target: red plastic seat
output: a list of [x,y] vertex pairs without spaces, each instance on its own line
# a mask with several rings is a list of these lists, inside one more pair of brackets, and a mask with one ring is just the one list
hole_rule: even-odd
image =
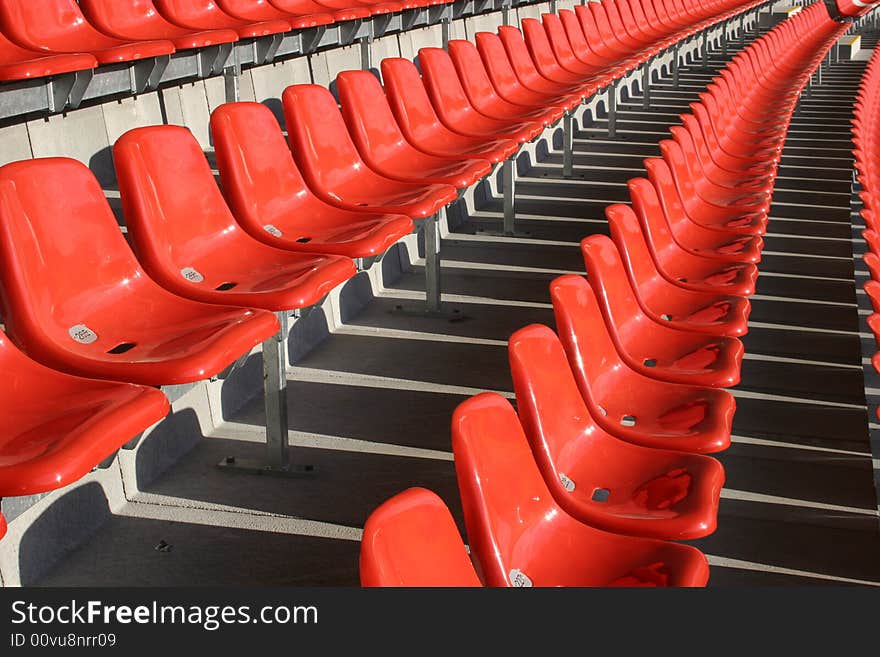
[[215,375],[279,330],[278,319],[270,312],[197,303],[169,293],[145,275],[126,242],[97,180],[85,165],[67,158],[48,158],[10,163],[0,168],[0,297],[7,333],[33,358],[50,367],[80,375],[156,386],[195,382]]
[[290,22],[285,20],[271,20],[254,23],[237,19],[227,14],[212,0],[153,0],[156,7],[167,20],[181,27],[200,31],[207,30],[228,29],[235,30],[241,38],[253,38],[288,32],[292,29]]
[[711,453],[726,449],[730,443],[731,425],[736,407],[734,396],[724,390],[664,382],[643,375],[629,367],[621,358],[609,333],[592,289],[581,276],[566,275],[553,280],[550,289],[558,333],[580,392],[594,419],[605,431],[623,440],[639,445],[697,453]]
[[741,336],[747,333],[750,304],[747,298],[733,295],[722,295],[683,289],[664,278],[656,268],[637,217],[628,205],[616,204],[606,209],[610,230],[631,284],[642,309],[652,320],[679,329],[715,335]]
[[7,388],[0,402],[4,425],[0,437],[0,498],[44,493],[73,483],[88,473],[132,438],[163,418],[169,410],[168,400],[158,389],[133,385],[76,377],[49,369],[24,355],[0,331],[0,360]]
[[229,29],[196,32],[174,25],[163,18],[158,12],[151,0],[79,0],[79,5],[88,20],[97,28],[106,34],[120,39],[135,40],[166,39],[170,41],[180,50],[200,48],[218,44],[236,42],[239,38],[238,33]]
[[486,73],[498,95],[509,102],[527,106],[554,106],[566,111],[574,108],[582,102],[583,98],[578,94],[561,94],[553,92],[539,92],[528,87],[520,81],[507,56],[503,44],[497,34],[488,32],[476,32],[475,37],[476,48]]
[[[628,57],[616,56],[607,51],[604,56],[599,54],[601,46],[597,41],[592,42],[584,33],[581,23],[573,10],[566,9],[558,11],[558,17],[573,54],[582,62],[598,70],[613,68],[617,77],[634,66],[635,62]],[[545,28],[548,26],[545,18]]]
[[215,0],[221,9],[231,16],[243,21],[253,22],[284,21],[290,24],[292,28],[298,29],[328,24],[334,22],[334,17],[327,11],[286,12],[275,7],[267,0]]
[[490,162],[483,159],[465,159],[432,155],[421,152],[410,144],[398,127],[379,80],[369,71],[342,71],[337,75],[336,86],[342,113],[349,132],[362,158],[371,169],[390,178],[408,182],[446,184],[461,189],[469,187],[488,175],[492,169]]
[[589,282],[597,297],[610,334],[622,358],[632,368],[647,376],[666,381],[713,387],[730,387],[739,383],[741,362],[744,352],[743,344],[736,338],[711,336],[677,329],[654,321],[642,311],[627,277],[615,245],[609,238],[601,235],[592,235],[581,242]]
[[202,302],[256,307],[274,311],[291,310],[314,305],[338,285],[356,274],[353,260],[341,256],[294,253],[263,244],[240,229],[225,203],[197,139],[184,127],[165,125],[132,129],[121,136],[113,148],[113,156],[128,233],[134,250],[148,274],[169,291]]
[[[542,76],[557,83],[573,85],[589,85],[589,88],[595,90],[607,84],[607,77],[593,74],[586,66],[579,64],[576,70],[568,68],[559,62],[553,51],[542,23],[535,18],[525,18],[521,20],[522,35],[536,69]],[[570,61],[568,66],[575,66]]]
[[429,217],[457,198],[456,188],[448,185],[422,184],[393,180],[375,172],[364,163],[346,128],[344,120],[332,95],[325,87],[314,85],[293,85],[284,90],[282,100],[289,138],[295,159],[309,186],[322,200],[347,210],[403,214],[415,219]]
[[94,56],[86,53],[53,55],[46,55],[45,53],[22,48],[10,41],[0,32],[0,81],[9,81],[45,77],[95,68],[99,64]]
[[315,0],[269,0],[269,4],[282,11],[292,14],[329,13],[335,21],[345,21],[369,17],[371,13],[369,9],[361,5],[337,9],[330,7]]
[[413,222],[408,216],[347,211],[324,202],[311,192],[297,168],[274,114],[264,105],[254,102],[221,104],[212,114],[210,123],[212,139],[225,198],[238,223],[248,234],[272,246],[293,251],[341,255],[353,258],[378,256],[413,230]]
[[384,58],[380,64],[388,101],[400,129],[411,144],[420,150],[432,155],[482,158],[497,163],[507,159],[519,149],[517,142],[509,139],[497,139],[484,136],[469,136],[449,129],[441,122],[432,106],[417,69],[412,61],[402,58]]
[[474,587],[482,585],[475,571],[451,513],[445,503],[434,493],[423,488],[410,488],[386,501],[371,513],[365,524],[359,557],[361,585],[365,587]]
[[754,294],[759,270],[753,263],[732,262],[716,255],[700,255],[684,250],[674,239],[654,185],[637,183],[629,187],[633,209],[638,217],[658,271],[668,280],[685,289],[731,295],[748,296]]
[[174,43],[167,40],[156,40],[132,42],[118,39],[100,33],[86,21],[75,0],[0,0],[0,27],[5,36],[23,48],[48,53],[90,53],[102,64],[124,62],[170,54],[175,51]]
[[4,515],[0,512],[0,540],[4,537],[7,532],[7,522]]
[[[622,73],[619,69],[602,64],[590,57],[588,52],[580,54],[588,60],[582,59],[574,49],[559,16],[554,13],[544,13],[541,17],[541,24],[544,30],[544,42],[548,44],[559,65],[565,69],[598,80],[601,87],[606,85]],[[524,21],[523,29],[527,44],[530,42],[531,24]]]
[[511,102],[504,99],[496,92],[475,46],[471,41],[455,39],[448,42],[447,50],[470,103],[478,111],[488,116],[503,118],[514,121],[539,121],[545,126],[553,124],[561,118],[566,110],[564,106],[555,106],[546,101],[538,105],[534,104],[526,105]]
[[468,542],[476,569],[487,586],[507,587],[512,586],[705,586],[710,571],[705,556],[697,549],[687,545],[604,532],[579,522],[559,507],[548,490],[532,455],[518,417],[508,401],[496,393],[483,393],[464,402],[455,411],[452,422],[452,437],[455,466],[467,530]]
[[651,196],[652,189],[658,200],[664,218],[676,243],[684,250],[695,255],[712,258],[719,262],[744,263],[756,263],[760,261],[764,243],[761,236],[729,227],[725,224],[717,225],[704,225],[693,222],[687,215],[676,190],[672,174],[664,160],[657,158],[647,158],[644,162],[650,179],[638,178],[628,181],[628,188],[631,195]]
[[435,111],[442,122],[453,131],[472,136],[509,139],[522,143],[541,135],[544,127],[543,120],[532,119],[514,120],[503,117],[488,116],[477,110],[471,103],[460,81],[448,52],[440,48],[421,48],[418,57],[423,82]]
[[564,350],[555,333],[546,326],[532,325],[515,332],[509,342],[510,364],[519,415],[534,456],[548,489],[557,503],[573,517],[596,528],[617,533],[651,538],[682,540],[698,538],[711,534],[716,528],[719,499],[725,472],[718,460],[701,455],[634,445],[614,438],[595,423],[583,401],[568,367]]
[[590,97],[598,88],[596,84],[573,83],[547,78],[537,69],[522,35],[519,29],[513,26],[503,26],[498,27],[498,37],[501,41],[508,60],[521,84],[527,88],[539,93],[558,95],[575,95],[583,99]]

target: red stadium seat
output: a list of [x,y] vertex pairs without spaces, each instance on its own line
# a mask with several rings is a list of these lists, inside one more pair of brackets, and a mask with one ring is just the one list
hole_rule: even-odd
[[229,15],[242,21],[255,22],[284,21],[290,24],[292,28],[299,29],[328,24],[334,22],[334,18],[328,11],[316,12],[290,12],[282,11],[274,6],[267,0],[215,0],[220,8]]
[[483,158],[495,163],[505,160],[518,150],[517,142],[509,139],[491,138],[480,133],[468,135],[453,131],[441,122],[432,106],[417,69],[412,61],[402,58],[386,58],[380,63],[387,98],[399,127],[409,142],[418,149],[431,155]]
[[472,136],[509,139],[522,143],[530,140],[540,135],[544,127],[544,119],[528,118],[513,121],[508,117],[487,116],[476,109],[470,102],[458,76],[448,52],[439,48],[422,48],[419,52],[419,64],[422,74],[422,79],[435,111],[442,122],[453,131]]
[[10,41],[0,32],[0,81],[23,80],[50,76],[96,68],[98,63],[94,56],[86,53],[50,55],[40,52],[23,48]]
[[742,344],[737,338],[709,336],[677,329],[654,321],[641,310],[628,279],[614,243],[606,236],[594,235],[583,240],[581,244],[589,282],[598,300],[610,334],[622,358],[632,368],[647,376],[670,382],[716,387],[730,387],[739,383],[740,366],[744,351]]
[[97,28],[106,34],[120,39],[135,40],[166,39],[172,42],[178,50],[201,48],[217,44],[236,42],[239,38],[238,33],[228,29],[198,32],[179,27],[165,20],[157,11],[152,0],[79,0],[79,4],[87,19]]
[[461,189],[469,187],[488,175],[492,168],[489,161],[482,159],[464,159],[446,156],[429,155],[417,149],[409,143],[398,127],[379,80],[369,71],[350,70],[338,73],[336,85],[342,113],[350,135],[363,159],[371,169],[389,178],[408,182],[446,184]]
[[[557,61],[562,66],[567,70],[578,73],[583,76],[600,79],[603,86],[623,73],[618,67],[609,67],[593,61],[583,61],[574,50],[559,16],[553,13],[544,13],[541,22],[545,33],[544,37]],[[530,41],[532,19],[526,19],[523,23],[523,31],[528,44]]]
[[210,127],[224,194],[238,224],[251,236],[272,246],[307,253],[335,254],[355,258],[378,256],[413,230],[413,222],[408,216],[387,214],[371,214],[344,210],[322,201],[307,186],[298,169],[275,117],[266,106],[254,102],[224,103],[212,113]]
[[434,493],[423,488],[411,488],[386,501],[371,513],[365,525],[360,551],[360,580],[363,587],[473,587],[482,585],[475,571],[451,513],[443,501]]
[[269,312],[197,303],[171,294],[147,277],[126,243],[97,180],[85,165],[67,158],[48,158],[10,163],[0,168],[0,296],[7,333],[33,358],[50,367],[75,374],[157,386],[200,381],[217,374],[279,330],[279,321]]
[[684,289],[665,279],[656,268],[637,217],[628,205],[616,204],[606,209],[610,230],[633,289],[643,311],[654,321],[667,324],[674,328],[715,335],[741,336],[747,333],[750,304],[747,298],[733,295],[721,295]]
[[7,389],[0,402],[4,423],[0,438],[0,497],[40,494],[65,486],[83,477],[132,438],[163,418],[169,410],[168,400],[158,389],[134,385],[81,378],[52,370],[26,357],[0,331],[0,359]]
[[708,456],[634,445],[617,439],[605,432],[595,423],[583,401],[568,367],[564,350],[555,333],[544,325],[530,325],[514,333],[509,342],[509,357],[519,416],[547,488],[557,503],[571,516],[596,528],[621,534],[671,540],[695,539],[711,534],[716,528],[719,499],[725,472],[718,461]]
[[598,89],[598,85],[574,83],[556,80],[545,77],[538,69],[533,61],[520,30],[513,26],[499,26],[498,31],[498,37],[502,44],[508,60],[522,85],[535,92],[554,95],[573,95],[584,99],[593,95]]
[[289,137],[295,159],[309,186],[323,200],[346,210],[404,214],[414,219],[432,216],[458,197],[455,188],[449,185],[423,184],[393,180],[373,171],[363,161],[346,128],[344,120],[331,93],[324,87],[316,85],[293,85],[283,92],[282,99]]
[[705,586],[709,572],[705,556],[694,547],[669,542],[607,533],[579,522],[559,507],[548,490],[531,453],[517,415],[508,401],[495,393],[483,393],[464,402],[455,411],[452,422],[452,438],[456,472],[464,511],[469,546],[476,569],[487,586],[509,587],[550,586]]
[[225,203],[202,150],[196,139],[186,128],[168,125],[137,128],[123,134],[113,147],[113,157],[129,236],[134,250],[148,275],[171,292],[201,302],[254,307],[274,311],[298,309],[314,305],[338,285],[356,274],[352,259],[339,256],[294,253],[263,244],[240,229]]
[[21,47],[46,53],[90,53],[102,64],[126,62],[173,53],[176,49],[171,41],[157,40],[130,42],[107,36],[99,32],[87,22],[75,0],[0,0],[0,28],[6,37],[15,42]]
[[[577,85],[588,83],[593,91],[606,85],[610,79],[608,75],[594,74],[585,66],[581,65],[575,70],[569,69],[559,62],[553,51],[543,26],[540,21],[532,18],[525,18],[521,21],[522,29],[522,34],[537,71],[545,78],[560,84]],[[499,31],[504,39],[503,33]],[[504,31],[510,33],[509,29]]]
[[334,21],[345,21],[359,19],[368,17],[372,14],[369,9],[361,5],[336,9],[329,7],[326,3],[322,4],[315,0],[269,0],[269,4],[284,12],[292,14],[328,13],[333,17]]
[[552,281],[550,289],[557,329],[579,389],[595,421],[607,432],[628,442],[645,446],[699,453],[711,453],[726,449],[730,443],[731,426],[736,406],[734,398],[724,390],[662,382],[643,375],[629,367],[621,358],[607,329],[593,291],[580,275],[564,275]]
[[241,38],[253,38],[288,32],[293,28],[287,20],[274,20],[255,22],[239,20],[227,14],[212,0],[153,0],[156,7],[167,20],[181,27],[199,31],[225,29],[235,30]]

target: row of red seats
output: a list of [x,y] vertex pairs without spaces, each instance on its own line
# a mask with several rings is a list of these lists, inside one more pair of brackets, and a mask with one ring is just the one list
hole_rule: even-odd
[[[853,129],[855,181],[858,191],[854,201],[867,228],[861,233],[868,247],[863,259],[871,275],[871,279],[863,287],[871,301],[874,312],[866,319],[880,349],[880,228],[877,224],[878,209],[880,209],[880,51],[876,51],[867,66],[854,107]],[[873,358],[873,367],[880,372],[880,351]]]
[[783,23],[738,54],[712,83],[662,148],[663,157],[645,160],[650,177],[630,180],[632,206],[617,204],[606,209],[613,238],[593,235],[581,242],[588,278],[566,274],[549,286],[558,332],[537,324],[514,333],[508,345],[517,411],[503,396],[486,392],[459,405],[452,418],[452,443],[470,550],[469,559],[451,514],[436,494],[413,488],[381,505],[366,523],[361,551],[361,576],[363,585],[616,586],[705,585],[709,576],[706,558],[697,549],[668,541],[702,537],[714,531],[724,472],[719,462],[705,455],[728,447],[735,400],[720,388],[737,384],[743,348],[735,336],[745,332],[751,294],[779,158],[794,108],[813,71],[846,26],[831,20],[823,3],[816,3]]
[[[608,19],[612,5],[583,9],[527,23],[528,41],[513,27],[478,35],[478,46],[458,40],[446,51],[426,48],[419,54],[425,77],[407,59],[384,60],[385,91],[369,72],[351,71],[338,76],[342,113],[327,89],[311,85],[291,87],[282,95],[295,160],[271,111],[255,102],[224,105],[211,116],[211,129],[226,198],[222,198],[196,140],[184,128],[161,126],[130,131],[115,144],[114,155],[128,231],[137,260],[120,234],[99,185],[86,167],[72,160],[57,158],[14,163],[0,169],[0,240],[3,314],[9,336],[42,366],[22,355],[4,336],[2,358],[16,382],[2,404],[9,420],[0,475],[0,497],[44,492],[73,482],[168,411],[164,395],[147,387],[191,382],[211,377],[278,331],[279,323],[268,311],[285,311],[312,305],[356,271],[352,260],[379,255],[414,228],[412,219],[430,216],[515,150],[588,93],[593,76],[564,84],[539,74],[535,64],[561,50],[561,43],[585,43],[594,19]],[[80,402],[60,409],[39,394],[40,386],[59,392],[81,389]],[[694,25],[695,13],[672,13],[655,26]],[[0,0],[0,16],[16,16],[12,9],[34,9]],[[129,382],[110,384],[49,371],[44,365],[78,376]],[[65,190],[64,198],[43,193],[47,186]],[[547,87],[562,103],[548,107]]]

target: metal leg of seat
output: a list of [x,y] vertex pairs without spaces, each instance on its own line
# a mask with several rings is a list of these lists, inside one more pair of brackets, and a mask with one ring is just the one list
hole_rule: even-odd
[[424,224],[425,270],[426,298],[426,304],[428,312],[439,312],[441,307],[441,273],[440,250],[439,221],[439,213],[425,219]]
[[450,39],[450,21],[448,17],[441,20],[441,34],[442,48],[446,49],[448,47],[448,43]]
[[505,234],[515,234],[515,158],[511,157],[504,161],[502,171],[503,203],[503,230]]
[[703,68],[707,69],[709,65],[709,45],[708,33],[704,32],[703,36],[702,49]]
[[609,86],[607,91],[608,95],[607,103],[608,125],[608,135],[610,139],[616,139],[616,125],[617,103],[617,82],[616,82]]
[[372,40],[370,36],[359,40],[360,52],[361,69],[367,71],[372,69],[372,59],[371,44]]
[[649,109],[650,105],[650,95],[651,73],[650,61],[643,64],[642,79],[642,89],[643,101],[642,105],[643,109]]
[[563,117],[563,176],[569,178],[573,176],[573,117],[571,111],[566,111]]
[[728,46],[728,37],[729,21],[725,21],[722,26],[722,36],[721,49],[722,57],[727,58]]
[[232,456],[228,457],[218,465],[222,468],[251,473],[294,477],[313,474],[314,466],[301,464],[292,464],[290,458],[287,385],[285,346],[289,333],[288,312],[277,312],[277,316],[281,327],[278,333],[264,341],[262,345],[262,354],[264,402],[266,425],[266,450],[264,459],[242,459]]
[[676,45],[673,51],[672,74],[672,84],[674,89],[679,89],[679,62],[680,46]]

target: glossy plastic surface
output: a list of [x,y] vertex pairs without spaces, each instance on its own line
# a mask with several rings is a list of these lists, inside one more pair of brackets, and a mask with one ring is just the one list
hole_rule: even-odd
[[216,374],[279,330],[278,321],[271,312],[204,304],[184,299],[165,290],[147,276],[128,247],[97,180],[85,165],[67,158],[47,158],[11,163],[0,168],[0,299],[7,333],[31,357],[52,368],[76,374],[157,386],[200,381]]
[[294,253],[263,244],[240,229],[225,203],[200,145],[187,128],[166,125],[132,129],[122,135],[114,146],[113,156],[128,233],[134,250],[148,274],[169,291],[198,301],[254,307],[275,311],[303,308],[318,302],[334,288],[355,274],[356,269],[351,258],[328,255]]
[[724,474],[721,464],[711,457],[635,445],[614,438],[595,423],[582,399],[568,366],[565,353],[555,333],[544,325],[530,325],[514,333],[509,342],[510,364],[519,415],[534,456],[548,489],[558,504],[569,514],[587,524],[606,531],[653,538],[683,540],[703,537],[713,532],[717,525],[717,510]]
[[182,28],[169,22],[162,17],[151,0],[79,0],[79,5],[89,21],[104,33],[122,39],[136,40],[165,39],[172,41],[177,49],[190,49],[237,41],[239,37],[237,32],[229,29],[198,32]]
[[410,488],[386,501],[371,513],[364,527],[359,560],[361,585],[367,587],[467,587],[482,586],[471,562],[454,520],[446,504],[434,493],[423,488]]
[[274,6],[267,0],[215,0],[221,9],[232,17],[245,21],[255,22],[268,21],[284,21],[288,23],[295,29],[299,29],[332,23],[336,19],[327,11],[317,12],[313,11],[289,13],[281,10]]
[[744,352],[742,343],[737,338],[709,336],[677,329],[654,321],[643,312],[636,299],[614,243],[606,236],[594,235],[584,239],[581,243],[589,283],[594,290],[611,336],[624,361],[632,368],[647,376],[666,381],[713,387],[731,387],[739,382],[740,366]]
[[495,163],[505,160],[518,150],[518,142],[508,139],[487,137],[484,133],[464,134],[451,130],[441,122],[432,105],[417,69],[411,60],[400,58],[384,58],[380,64],[388,101],[400,129],[411,144],[420,150],[433,155],[483,158]]
[[44,493],[70,484],[88,473],[132,438],[163,418],[169,410],[168,400],[158,389],[77,377],[49,369],[24,355],[0,331],[0,363],[5,381],[4,395],[0,399],[0,412],[4,419],[0,437],[0,498]]
[[371,15],[370,9],[360,5],[347,8],[338,9],[329,7],[314,0],[269,0],[270,4],[280,10],[291,14],[316,13],[330,13],[336,21],[343,21],[367,17]]
[[166,19],[179,26],[200,31],[205,30],[230,29],[235,31],[243,38],[251,38],[287,32],[292,29],[290,22],[283,20],[273,20],[257,22],[243,21],[227,14],[212,0],[153,0],[155,5]]
[[288,130],[288,137],[295,159],[309,186],[321,199],[347,210],[403,214],[415,219],[431,216],[457,198],[456,188],[448,185],[424,184],[392,180],[375,172],[363,161],[346,128],[345,123],[334,98],[327,88],[316,85],[295,85],[287,88],[281,96]]
[[248,234],[272,246],[305,253],[335,254],[355,258],[378,256],[413,230],[413,222],[408,216],[347,211],[326,203],[313,194],[301,176],[275,116],[264,104],[254,102],[224,103],[212,113],[210,127],[224,194],[237,222]]
[[482,580],[489,586],[705,586],[709,572],[705,556],[693,547],[664,541],[624,536],[595,529],[576,520],[559,507],[545,485],[515,411],[507,400],[495,393],[483,393],[464,402],[455,411],[452,422],[452,439],[456,471],[472,558]]
[[75,0],[0,0],[0,28],[5,36],[23,48],[48,53],[91,53],[101,64],[131,61],[173,53],[176,49],[172,41],[160,40],[130,42],[107,36],[99,32],[87,22]]
[[86,53],[72,54],[48,55],[46,53],[22,48],[9,40],[0,32],[0,81],[8,81],[30,79],[95,68],[99,64],[94,56]]
[[610,335],[591,287],[581,276],[566,275],[553,280],[550,289],[558,333],[580,392],[594,419],[604,430],[621,439],[644,446],[700,453],[718,452],[729,447],[731,426],[736,406],[734,396],[723,390],[662,382],[631,369],[621,358]]
[[342,113],[349,132],[362,158],[370,168],[387,177],[408,182],[446,184],[463,190],[490,174],[492,167],[488,160],[453,158],[426,154],[412,146],[398,127],[379,80],[369,71],[357,71],[351,70],[338,73],[336,86]]

